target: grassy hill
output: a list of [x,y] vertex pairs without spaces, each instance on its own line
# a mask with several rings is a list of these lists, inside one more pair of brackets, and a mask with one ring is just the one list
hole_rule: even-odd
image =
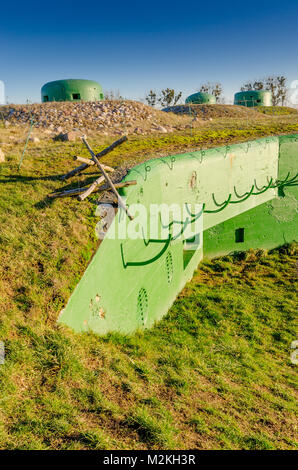
[[[155,328],[129,336],[113,334],[101,338],[93,334],[77,334],[56,322],[59,313],[85,269],[96,247],[94,229],[97,222],[95,215],[97,195],[81,203],[71,199],[49,201],[46,194],[63,186],[58,176],[74,165],[70,156],[77,154],[86,155],[79,142],[55,142],[40,133],[40,143],[30,143],[20,173],[17,168],[24,145],[25,129],[11,127],[0,130],[1,146],[6,156],[6,162],[0,165],[1,196],[0,201],[0,339],[5,340],[6,360],[0,367],[0,449],[141,449],[180,448],[287,449],[295,447],[295,407],[298,399],[295,393],[295,366],[290,361],[290,344],[295,338],[294,318],[297,308],[295,281],[297,277],[297,249],[295,245],[270,252],[249,252],[202,263],[167,315]],[[128,142],[104,159],[105,164],[128,166],[152,156],[273,134],[298,132],[298,119],[285,117],[277,121],[266,120],[262,125],[256,122],[236,121],[228,125],[221,121],[194,130],[163,136],[132,137]],[[90,143],[98,150],[112,141],[111,137],[95,134],[90,136]],[[75,178],[68,186],[86,185],[91,173]]]
[[236,105],[214,104],[186,104],[182,105],[175,105],[164,109],[164,111],[173,113],[180,116],[187,115],[191,115],[195,116],[199,119],[213,119],[224,118],[225,120],[234,119],[242,119],[259,120],[261,119],[260,115],[266,115],[271,117],[290,116],[298,114],[298,109],[285,106],[259,106],[254,108]]
[[200,118],[206,119],[210,118],[214,119],[219,118],[223,118],[227,119],[231,118],[236,119],[242,119],[246,118],[251,119],[260,119],[257,109],[242,106],[221,104],[217,103],[218,104],[184,104],[172,106],[165,108],[164,107],[164,111],[174,113],[178,115],[187,115],[191,114]]
[[257,110],[264,114],[272,116],[291,115],[296,114],[298,113],[298,109],[296,108],[289,107],[285,106],[262,106],[257,108]]

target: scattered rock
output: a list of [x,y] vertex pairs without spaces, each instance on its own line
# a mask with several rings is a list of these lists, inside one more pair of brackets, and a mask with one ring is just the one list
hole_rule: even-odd
[[[156,126],[156,131],[163,133],[168,132],[168,127],[174,127],[170,123],[169,117],[163,111],[155,109],[140,102],[128,100],[104,100],[106,101],[88,102],[50,102],[38,104],[0,106],[4,121],[15,126],[25,126],[29,128],[32,115],[34,119],[34,128],[43,129],[45,133],[54,135],[67,134],[76,130],[80,132],[105,131],[109,133],[116,129],[123,132],[125,128],[138,129],[132,132],[145,134],[151,127]],[[184,123],[183,118],[181,118],[181,126]],[[69,140],[75,137],[66,138],[63,140]],[[180,117],[175,117],[176,122]]]
[[0,163],[6,162],[5,161],[5,156],[1,148],[0,149]]
[[161,126],[156,126],[155,129],[160,132],[163,133],[167,133],[168,131],[165,127]]
[[41,140],[37,137],[33,136],[29,138],[29,141],[35,143],[39,143],[40,141]]
[[77,138],[78,137],[76,132],[72,131],[65,133],[61,133],[54,137],[54,140],[67,141],[75,141]]

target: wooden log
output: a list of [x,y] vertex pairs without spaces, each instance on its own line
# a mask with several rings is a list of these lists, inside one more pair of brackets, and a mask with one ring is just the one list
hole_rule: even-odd
[[55,192],[48,195],[49,198],[51,198],[66,197],[76,195],[82,192],[87,191],[85,190],[89,188],[87,187],[81,187],[83,188],[79,188],[68,190],[61,192]]
[[125,211],[130,220],[133,220],[133,216],[129,213],[129,211],[114,185],[109,176],[105,171],[101,164],[100,163],[97,157],[92,150],[85,138],[83,137],[82,139],[84,143],[88,149],[93,159],[101,172],[106,180],[112,191],[118,199],[118,203]]
[[74,156],[73,158],[75,161],[79,161],[84,163],[90,166],[95,165],[95,162],[92,160],[91,159],[78,156]]
[[62,180],[64,180],[68,179],[77,174],[81,173],[81,172],[89,167],[90,166],[84,163],[78,167],[77,167],[66,174],[62,176],[61,177]]
[[[128,140],[127,136],[123,136],[108,147],[107,147],[96,155],[96,158],[100,158],[110,152],[115,148],[120,145],[124,142]],[[67,173],[60,178],[63,180],[68,179],[73,176],[80,173],[89,167],[89,164],[85,163],[83,163],[83,164]],[[93,157],[92,160],[94,160]],[[84,142],[84,137],[83,140]]]
[[[77,161],[79,161],[88,164],[90,166],[96,165],[95,164],[95,162],[93,160],[86,158],[78,156],[74,156],[74,160]],[[107,171],[109,172],[113,172],[116,170],[108,165],[102,164],[103,168]]]
[[[107,147],[103,150],[97,154],[96,153],[96,157],[97,159],[102,157],[113,150],[115,148],[123,143],[128,140],[127,136],[124,136],[122,137],[113,143],[108,147]],[[83,139],[84,141],[84,138]]]
[[[55,192],[48,195],[49,198],[67,197],[72,196],[79,195],[77,194],[83,193],[89,189],[89,187],[83,187],[81,188],[77,188],[60,192]],[[117,183],[115,184],[115,188],[121,188],[137,184],[137,180],[130,180],[132,181],[128,181]],[[93,191],[105,191],[110,189],[109,185],[105,184],[107,185],[96,186],[95,190]]]
[[104,176],[101,176],[92,183],[86,190],[86,191],[79,195],[78,198],[79,201],[82,201],[88,197],[97,187],[98,186],[105,180]]
[[[132,181],[128,181],[117,183],[114,184],[115,188],[121,188],[137,184],[137,181],[135,180],[130,180]],[[109,185],[107,184],[100,186],[101,187],[97,189],[100,191],[104,191],[109,190],[111,189]]]

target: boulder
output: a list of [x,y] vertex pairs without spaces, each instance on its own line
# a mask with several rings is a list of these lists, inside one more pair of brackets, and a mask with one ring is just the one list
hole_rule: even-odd
[[39,143],[40,141],[41,140],[37,137],[33,136],[29,138],[29,141],[35,143]]
[[166,128],[162,126],[156,126],[155,129],[160,132],[162,133],[166,133],[168,132]]
[[54,140],[67,141],[75,141],[77,138],[78,137],[76,132],[72,131],[65,133],[61,133],[54,137]]

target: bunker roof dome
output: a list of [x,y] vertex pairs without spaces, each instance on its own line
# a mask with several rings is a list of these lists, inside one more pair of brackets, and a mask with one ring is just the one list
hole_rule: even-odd
[[42,102],[53,101],[97,101],[103,99],[104,97],[102,88],[100,84],[94,81],[85,79],[65,79],[63,80],[58,80],[46,83],[42,86],[41,91],[41,98]]
[[216,103],[216,99],[214,95],[208,93],[202,92],[197,92],[187,97],[185,103],[202,104],[214,104]]

